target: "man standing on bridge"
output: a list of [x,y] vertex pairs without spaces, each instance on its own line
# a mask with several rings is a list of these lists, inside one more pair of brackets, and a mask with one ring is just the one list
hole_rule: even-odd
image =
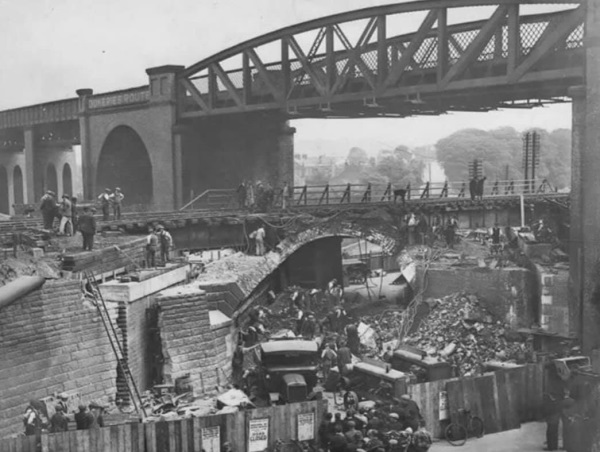
[[122,202],[124,198],[124,195],[119,187],[116,187],[114,193],[110,197],[110,203],[112,204],[113,208],[114,219],[117,220],[121,218],[121,208]]
[[169,252],[171,247],[173,243],[173,240],[171,235],[162,225],[158,225],[156,229],[157,229],[157,234],[159,238],[160,249],[161,259],[162,265],[165,265],[169,260]]
[[111,190],[108,188],[106,188],[104,193],[100,194],[98,197],[99,201],[100,200],[103,216],[103,221],[108,221],[109,219],[109,208],[111,200]]

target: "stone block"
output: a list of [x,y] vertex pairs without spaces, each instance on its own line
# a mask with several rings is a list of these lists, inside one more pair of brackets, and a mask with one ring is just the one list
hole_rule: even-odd
[[43,248],[31,248],[31,253],[34,259],[35,258],[41,258],[44,256],[44,252]]

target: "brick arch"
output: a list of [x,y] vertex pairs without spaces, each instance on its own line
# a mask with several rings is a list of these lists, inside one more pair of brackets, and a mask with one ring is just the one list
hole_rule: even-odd
[[68,163],[64,163],[62,170],[62,193],[67,195],[73,196],[73,177],[71,167]]
[[148,148],[141,136],[134,128],[127,125],[118,125],[107,134],[98,157],[96,168],[96,191],[100,192],[105,188],[115,189],[118,185],[126,196],[127,204],[148,204],[152,202],[153,186],[153,166]]
[[379,245],[384,253],[389,254],[393,254],[399,251],[402,247],[402,243],[399,234],[395,234],[388,230],[376,230],[370,228],[353,225],[352,226],[330,227],[317,227],[309,228],[299,232],[287,235],[276,247],[280,253],[282,262],[303,246],[314,241],[330,237],[353,238],[359,238]]

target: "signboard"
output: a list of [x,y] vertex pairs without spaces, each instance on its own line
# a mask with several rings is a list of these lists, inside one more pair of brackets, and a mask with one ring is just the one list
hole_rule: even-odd
[[442,391],[440,392],[439,403],[439,420],[444,420],[449,419],[448,406],[448,400],[447,393],[446,391]]
[[114,107],[137,103],[146,102],[150,99],[150,94],[148,90],[143,91],[123,92],[124,93],[109,94],[96,97],[90,97],[88,105],[90,109],[94,109]]
[[314,413],[306,413],[302,414],[298,414],[297,423],[298,441],[306,441],[314,439],[314,425],[315,421],[314,417]]
[[201,428],[201,433],[202,449],[206,452],[220,452],[220,426],[210,427]]
[[268,448],[269,424],[269,418],[264,418],[260,419],[249,420],[248,437],[248,452],[262,452]]

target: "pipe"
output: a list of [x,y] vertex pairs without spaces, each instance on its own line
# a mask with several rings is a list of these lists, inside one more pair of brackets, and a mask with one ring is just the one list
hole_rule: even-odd
[[38,276],[23,276],[1,287],[0,288],[0,309],[8,306],[20,298],[41,287],[45,282],[45,278]]

